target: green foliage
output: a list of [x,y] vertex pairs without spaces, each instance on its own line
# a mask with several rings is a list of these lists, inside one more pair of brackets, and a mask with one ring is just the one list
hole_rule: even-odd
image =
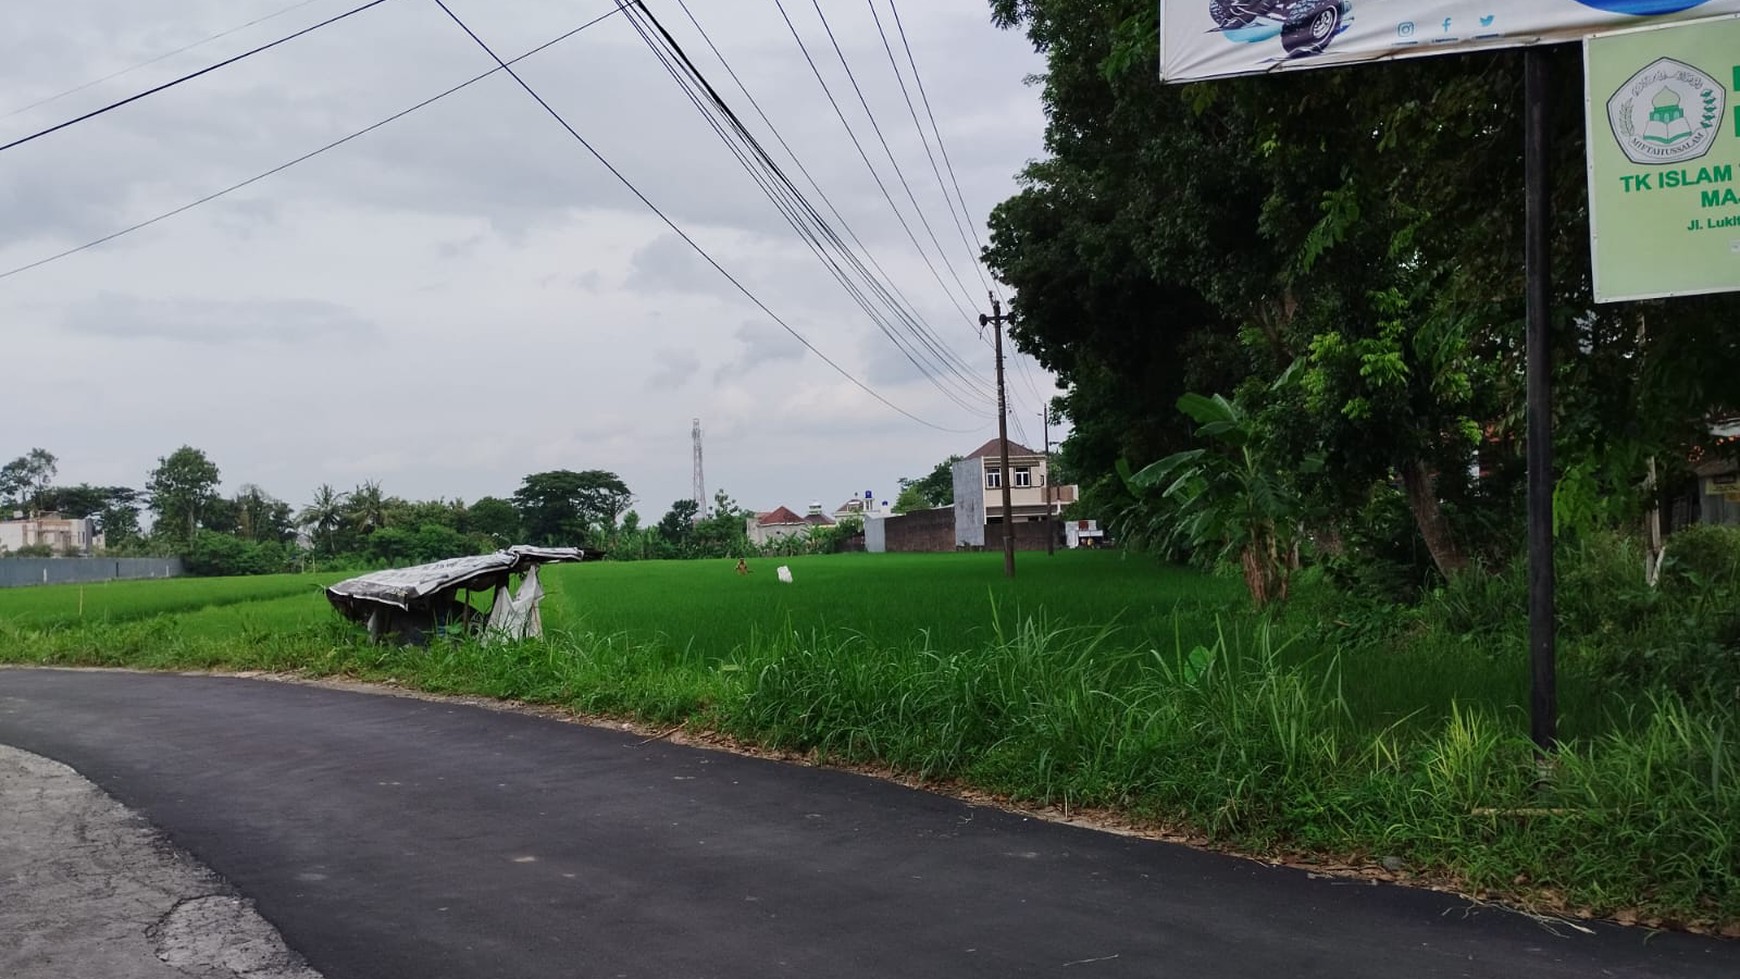
[[165,457],[160,457],[157,466],[150,472],[146,487],[151,509],[158,521],[153,531],[171,541],[186,542],[191,540],[201,525],[201,519],[217,501],[215,490],[220,478],[219,468],[200,450],[184,445]]
[[1133,494],[1158,491],[1159,503],[1146,514],[1146,531],[1175,553],[1193,555],[1210,563],[1236,563],[1241,569],[1250,595],[1257,608],[1287,597],[1292,573],[1299,567],[1300,504],[1289,480],[1262,455],[1260,430],[1243,410],[1223,397],[1188,394],[1179,400],[1179,409],[1198,423],[1197,438],[1212,441],[1213,448],[1180,451],[1131,474],[1120,459],[1120,470]]
[[[1102,517],[1124,503],[1110,478],[1119,459],[1158,460],[1192,448],[1188,424],[1169,407],[1188,390],[1230,391],[1264,427],[1264,451],[1283,472],[1321,458],[1322,478],[1299,481],[1304,520],[1321,542],[1368,540],[1378,552],[1347,554],[1376,572],[1394,556],[1421,550],[1441,581],[1474,562],[1495,566],[1515,559],[1522,511],[1521,176],[1521,52],[1482,53],[1341,71],[1163,86],[1152,69],[1155,5],[1137,0],[992,0],[994,21],[1023,31],[1048,60],[1043,83],[1048,155],[1023,170],[1021,191],[994,209],[986,261],[1019,294],[1014,342],[1060,376],[1072,431],[1061,453],[1080,484],[1101,489]],[[1579,52],[1557,48],[1552,104],[1554,377],[1562,527],[1568,533],[1625,525],[1649,506],[1648,461],[1657,459],[1665,489],[1684,475],[1673,465],[1707,437],[1706,419],[1740,412],[1740,334],[1731,329],[1740,301],[1734,296],[1684,298],[1660,305],[1591,303]],[[1382,542],[1358,527],[1358,516],[1399,482],[1407,521]],[[1412,577],[1410,562],[1388,567],[1396,578]]]
[[916,486],[903,486],[893,505],[893,513],[898,514],[904,514],[932,507],[922,489]]
[[499,547],[520,543],[523,535],[519,513],[509,501],[494,497],[483,497],[474,502],[468,509],[461,529],[486,536]]
[[[1222,844],[1262,854],[1320,853],[1342,862],[1396,855],[1412,870],[1455,874],[1467,890],[1705,924],[1740,920],[1740,853],[1734,831],[1740,788],[1733,706],[1663,691],[1627,696],[1606,722],[1560,747],[1544,784],[1514,701],[1481,702],[1490,674],[1524,675],[1521,652],[1436,656],[1419,645],[1348,646],[1329,656],[1286,618],[1266,622],[1232,614],[1236,584],[1109,555],[1074,554],[1035,564],[1028,579],[1008,583],[983,555],[791,557],[796,583],[779,584],[762,564],[740,577],[727,561],[567,565],[549,569],[548,641],[489,647],[448,641],[421,650],[371,646],[334,622],[317,588],[334,576],[140,582],[0,591],[0,660],[181,669],[265,670],[382,679],[429,691],[501,697],[726,732],[744,741],[828,761],[873,764],[1039,806],[1112,808],[1137,822],[1193,829]],[[1386,684],[1423,683],[1426,701],[1373,715],[1370,704]]]
[[296,552],[294,548],[278,541],[255,541],[232,535],[208,530],[200,530],[181,548],[180,555],[187,573],[192,576],[219,577],[280,574],[294,569]]
[[44,497],[57,470],[57,457],[45,449],[33,448],[26,454],[0,467],[0,507],[19,507],[32,515],[48,508]]
[[1671,589],[1682,583],[1694,586],[1698,583],[1733,582],[1740,585],[1740,526],[1695,525],[1675,532],[1665,544],[1664,587]]
[[[963,458],[959,455],[952,455],[936,465],[926,476],[912,479],[902,478],[898,481],[900,492],[894,512],[903,513],[914,510],[949,506],[953,505],[953,466]],[[907,503],[904,510],[900,501]]]
[[618,518],[632,500],[632,494],[616,474],[599,470],[576,471],[559,470],[526,476],[512,498],[519,511],[524,531],[530,542],[543,545],[580,546],[587,544],[596,530],[613,531]]

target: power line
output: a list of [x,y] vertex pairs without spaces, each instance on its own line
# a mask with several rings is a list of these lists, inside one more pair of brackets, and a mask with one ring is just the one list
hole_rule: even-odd
[[968,243],[966,233],[959,214],[945,184],[923,125],[920,121],[905,81],[875,5],[875,0],[866,0],[912,120],[917,131],[939,188],[962,243],[972,259],[983,287],[990,293],[990,283],[972,245]]
[[[93,240],[0,273],[0,280],[25,272],[107,243],[230,194],[295,166],[370,133],[504,70],[496,66],[459,84],[359,130],[353,132],[282,164],[175,208]],[[515,64],[566,40],[625,9],[633,0],[621,0],[613,9],[509,60],[507,64]]]
[[[888,0],[889,7],[917,87],[946,169],[955,192],[954,202],[958,205],[960,214],[964,217],[966,226],[971,227],[974,243],[977,247],[973,252],[974,263],[979,270],[981,279],[987,281],[997,296],[1001,296],[1001,290],[996,289],[996,277],[987,275],[982,258],[984,245],[966,202],[932,107],[913,51],[898,10],[896,0]],[[1016,361],[1021,374],[1043,410],[1049,412],[1051,402],[1038,389],[1024,360],[1017,356]],[[874,17],[875,13],[875,0],[867,0]],[[915,114],[914,121],[923,137],[923,126],[919,125]],[[880,18],[875,17],[879,33],[882,29]],[[889,40],[884,32],[883,37],[885,47]],[[932,167],[935,171],[935,159],[931,158]],[[895,67],[896,75],[900,77],[899,68]],[[940,185],[942,175],[936,174]],[[948,199],[947,187],[943,196]],[[910,98],[907,106],[912,109]],[[951,217],[955,213],[951,205]],[[901,89],[905,95],[904,82]]]
[[[889,5],[923,104],[952,184],[963,215],[967,218],[966,224],[972,229],[974,242],[979,247],[974,259],[982,264],[979,257],[984,252],[984,245],[964,199],[957,176],[937,122],[898,10],[894,0],[889,0]],[[996,278],[990,277],[994,289]]]
[[5,119],[56,101],[132,72],[158,63],[203,45],[268,21],[319,1],[315,0],[301,0],[296,3],[242,24],[207,36],[191,43],[57,93],[7,111],[0,118]]
[[389,0],[370,0],[366,3],[274,41],[152,88],[0,146],[0,152],[6,151],[187,82],[288,42],[384,3]]
[[[877,285],[886,304],[900,307],[900,316],[947,349],[947,345],[924,325],[914,306],[876,258],[875,253],[865,244],[783,136],[720,50],[684,0],[677,0],[679,6],[764,124],[851,240],[878,274],[874,279],[865,271],[866,278],[886,286]],[[975,371],[950,350],[950,354],[962,373],[970,375]],[[863,266],[854,256],[854,263]]]
[[719,263],[686,232],[660,209],[586,139],[452,11],[444,0],[434,0],[442,10],[530,96],[626,188],[658,217],[702,258],[729,281],[734,287],[785,330],[836,372],[881,403],[909,419],[938,430],[953,432],[974,431],[970,429],[950,429],[925,420],[898,406],[857,378],[815,347],[809,340],[783,320]]
[[[842,287],[915,368],[958,405],[969,412],[981,410],[944,385],[944,377],[959,383],[968,397],[985,397],[985,392],[965,385],[957,372],[972,370],[894,302],[882,282],[876,279],[790,179],[771,155],[706,78],[672,35],[642,2],[630,11],[630,20],[643,40],[757,185]],[[863,278],[872,293],[883,302],[928,353],[914,349],[880,311],[853,278],[853,271]],[[921,357],[931,361],[931,367],[920,362]],[[656,31],[663,47],[651,32]],[[643,17],[649,26],[640,25]]]
[[819,0],[811,0],[831,44],[890,163],[921,223],[954,281],[963,294],[971,298],[971,292],[961,280],[937,238],[902,169],[897,161],[857,79],[823,11]]
[[[677,4],[689,19],[689,23],[694,24],[694,30],[699,31],[701,39],[717,58],[738,88],[760,119],[780,145],[781,150],[785,150],[785,154],[792,162],[816,193],[827,206],[828,211],[846,232],[847,235],[870,262],[882,281],[887,283],[887,286],[900,301],[907,310],[915,310],[915,307],[905,293],[901,292],[900,285],[893,280],[893,276],[889,275],[870,248],[863,242],[844,215],[840,213],[840,209],[834,205],[832,199],[825,190],[821,190],[821,184],[816,182],[816,178],[811,173],[797,153],[785,140],[785,136],[780,133],[780,127],[776,127],[773,122],[762,109],[755,96],[731,66],[731,61],[727,61],[726,56],[719,49],[719,45],[715,45],[712,38],[694,15],[693,10],[689,10],[689,4],[684,0],[677,0]],[[917,322],[919,316],[915,313],[908,313],[908,317]]]
[[900,210],[848,121],[800,35],[779,0],[774,1],[781,14],[827,98],[882,194],[915,248],[959,314],[970,324],[976,322],[961,304],[955,294],[949,289]]

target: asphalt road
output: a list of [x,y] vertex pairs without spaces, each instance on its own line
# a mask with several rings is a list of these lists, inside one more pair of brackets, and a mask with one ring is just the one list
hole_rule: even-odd
[[1740,976],[1740,944],[1603,926],[1588,934],[1429,892],[1329,879],[1163,844],[1046,823],[862,777],[668,744],[617,731],[457,705],[265,681],[100,672],[0,670],[0,742],[69,764],[230,882],[327,979],[398,977],[1005,977],[1012,976],[1241,977],[1723,977]]

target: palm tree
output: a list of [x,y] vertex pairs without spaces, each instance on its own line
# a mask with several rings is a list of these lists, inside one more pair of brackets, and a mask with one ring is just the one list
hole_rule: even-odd
[[300,512],[298,519],[299,525],[309,530],[323,546],[327,555],[334,554],[333,535],[342,524],[346,513],[346,501],[348,494],[337,492],[329,484],[323,484],[315,490],[314,501]]
[[360,532],[366,535],[386,525],[386,506],[379,481],[365,481],[350,493],[347,515],[353,526]]

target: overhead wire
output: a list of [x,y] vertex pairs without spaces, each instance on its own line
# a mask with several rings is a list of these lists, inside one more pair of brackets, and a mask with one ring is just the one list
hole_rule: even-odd
[[780,0],[775,0],[775,4],[804,57],[855,148],[912,244],[959,314],[971,325],[977,321],[961,305],[959,299],[949,287],[918,239],[893,197],[838,103],[802,37],[793,23]]
[[700,256],[764,313],[836,372],[883,405],[916,422],[941,431],[966,432],[975,429],[951,429],[920,417],[894,403],[823,353],[806,337],[790,325],[725,268],[691,236],[662,210],[582,135],[454,12],[444,0],[434,0],[444,13],[493,60],[536,102],[624,186]]
[[0,152],[7,151],[190,81],[281,45],[390,1],[388,0],[369,0],[363,4],[281,38],[169,81],[28,135],[0,145]]
[[[750,176],[836,280],[916,369],[965,410],[980,412],[989,392],[969,386],[960,375],[971,374],[972,369],[899,304],[885,282],[873,275],[790,178],[674,38],[643,3],[629,14],[642,38]],[[943,383],[943,377],[952,378],[968,398],[980,398],[981,405],[970,404]],[[892,323],[876,306],[877,299],[887,308],[900,323]],[[922,351],[901,336],[902,330],[920,343]],[[863,278],[869,293],[854,280],[854,274]],[[636,16],[647,19],[643,28]]]
[[[863,256],[875,270],[879,278],[908,313],[904,318],[909,318],[922,326],[922,318],[917,316],[915,306],[883,267],[873,251],[865,244],[770,118],[752,93],[720,50],[684,0],[676,0],[679,6],[745,98],[780,146]],[[972,373],[972,367],[966,367],[966,373]]]
[[970,301],[972,295],[953,266],[930,224],[889,144],[883,131],[820,4],[820,0],[811,0],[833,48],[884,151],[914,210],[944,265],[948,270],[956,285]]
[[910,93],[875,4],[875,0],[866,0],[911,118],[918,133],[928,161],[960,239],[973,261],[982,286],[990,293],[991,286],[984,269],[967,237],[960,215],[950,197],[932,149],[930,140],[918,116]]
[[[102,245],[181,214],[280,173],[372,132],[503,71],[503,67],[494,67],[391,115],[288,161],[182,205],[100,237],[31,262],[0,272],[0,281]],[[507,61],[508,65],[516,64],[564,41],[622,11],[636,0],[620,0],[612,9]]]
[[246,29],[266,22],[312,4],[321,0],[301,0],[295,3],[236,26],[206,36],[198,40],[137,63],[10,110],[0,115],[0,119],[6,119],[51,103],[138,70],[155,64]]
[[[966,226],[971,229],[975,248],[971,249],[975,265],[979,270],[981,278],[999,299],[1003,295],[994,276],[990,276],[983,262],[984,244],[966,201],[931,102],[895,0],[887,0],[890,11],[925,112],[954,192],[953,204],[957,206]],[[1050,412],[1050,399],[1040,392],[1018,350],[1015,359],[1019,372],[1044,411]],[[874,15],[875,9],[874,0],[867,0]],[[876,17],[877,29],[882,32],[881,19]],[[923,129],[915,116],[914,121],[923,136]],[[944,198],[948,199],[948,188],[944,187]],[[884,44],[888,44],[888,37],[883,33]],[[909,111],[912,107],[909,97],[908,103]],[[933,172],[936,163],[932,157]],[[941,173],[936,177],[941,183]],[[951,205],[951,217],[955,209]]]

